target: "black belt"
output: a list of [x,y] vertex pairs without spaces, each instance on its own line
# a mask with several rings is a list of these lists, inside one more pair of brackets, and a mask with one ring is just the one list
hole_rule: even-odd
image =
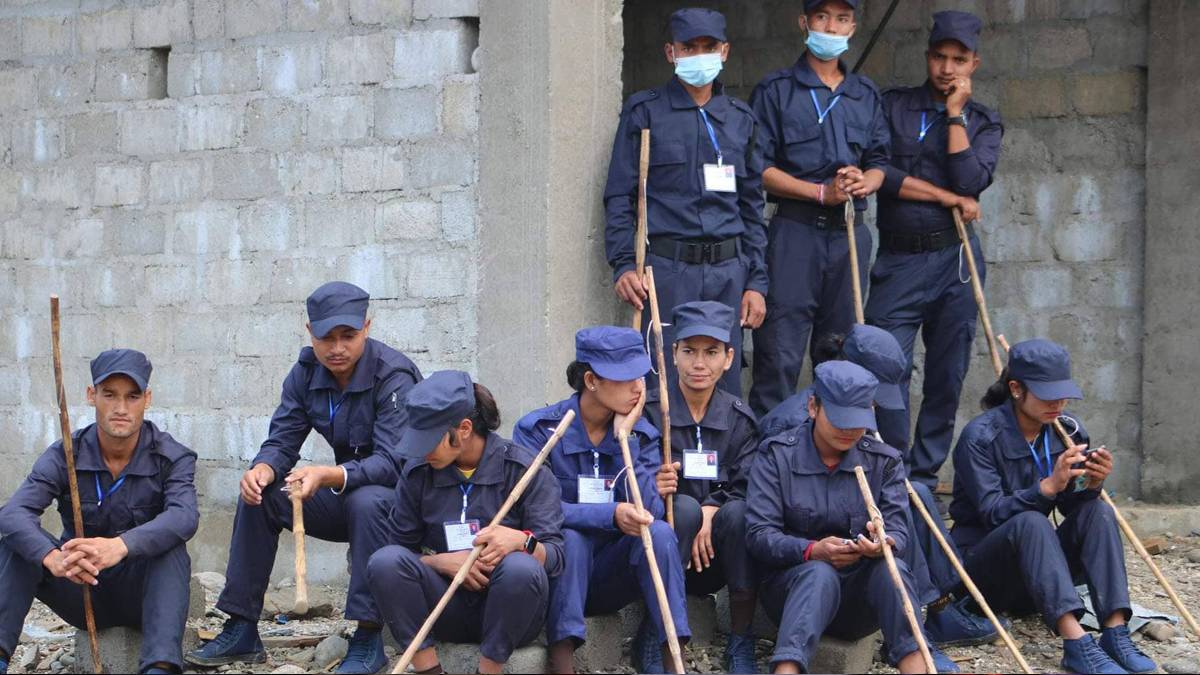
[[[845,229],[845,221],[844,206],[828,207],[818,205],[814,203],[791,200],[779,200],[776,215],[807,225],[822,229]],[[863,224],[863,212],[855,210],[855,222],[858,226]]]
[[[926,252],[933,252],[961,244],[956,227],[925,233],[910,233],[887,230],[879,230],[879,249],[895,252],[916,254]],[[973,226],[967,225],[967,232],[969,238],[973,233]]]
[[649,252],[657,256],[683,262],[689,264],[714,264],[738,257],[738,238],[734,238],[718,241],[679,240],[666,237],[654,237],[649,240]]

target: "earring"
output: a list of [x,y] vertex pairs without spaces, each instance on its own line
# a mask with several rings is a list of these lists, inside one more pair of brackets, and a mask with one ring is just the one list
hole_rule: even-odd
[[596,387],[594,386],[593,386],[589,388],[592,392],[596,391]]

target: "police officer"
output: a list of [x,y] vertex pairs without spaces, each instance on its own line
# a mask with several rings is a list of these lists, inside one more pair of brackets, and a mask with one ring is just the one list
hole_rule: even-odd
[[[1122,542],[1111,508],[1097,497],[1113,467],[1113,455],[1103,447],[1088,452],[1089,438],[1081,423],[1063,414],[1067,399],[1081,399],[1083,394],[1071,378],[1069,354],[1063,347],[1047,340],[1035,339],[1012,346],[1007,367],[981,400],[985,412],[966,424],[954,451],[953,537],[965,554],[964,567],[997,610],[1035,610],[1040,612],[1045,623],[1063,637],[1063,668],[1069,672],[1111,673],[1155,671],[1157,665],[1136,647],[1125,624],[1131,613]],[[1078,619],[1084,611],[1073,578],[1084,577],[1104,631],[1098,643],[1081,628]],[[1065,448],[1051,426],[1056,419],[1071,433],[1073,445]],[[1056,531],[1046,516],[1055,509],[1065,516]]]
[[[261,662],[267,658],[256,629],[281,530],[292,526],[291,494],[303,498],[306,534],[326,541],[349,542],[351,567],[345,616],[360,623],[338,673],[375,672],[385,664],[379,614],[366,582],[365,571],[369,556],[384,544],[386,519],[402,462],[395,453],[405,425],[404,397],[421,376],[416,366],[401,353],[369,337],[368,293],[347,282],[329,282],[306,299],[312,347],[305,347],[284,382],[280,404],[271,420],[269,434],[242,480],[226,575],[228,580],[216,606],[230,616],[219,636],[186,656],[189,663],[202,666]],[[302,445],[313,428],[332,446],[337,466],[297,466]]]
[[[582,329],[576,335],[576,357],[567,370],[567,381],[576,393],[563,401],[525,415],[513,429],[514,442],[525,447],[541,448],[568,409],[577,415],[564,436],[550,455],[550,466],[561,487],[564,519],[565,566],[561,575],[552,581],[547,626],[551,673],[573,673],[573,651],[586,640],[584,615],[611,613],[640,598],[645,601],[648,619],[633,650],[638,672],[662,673],[667,639],[639,530],[648,525],[658,568],[665,587],[676,632],[682,643],[691,636],[687,620],[685,589],[676,536],[662,519],[665,507],[656,490],[655,475],[662,462],[658,430],[644,419],[638,419],[628,440],[637,476],[627,476],[614,425],[619,416],[629,415],[642,395],[650,362],[639,333],[629,328],[601,326]],[[639,511],[630,501],[626,480],[638,480],[645,511]]]
[[[199,518],[194,481],[196,454],[143,417],[153,398],[148,385],[153,366],[141,352],[123,348],[102,352],[91,363],[92,386],[87,387],[87,400],[96,410],[96,422],[72,433],[76,475],[83,516],[84,533],[74,532],[68,474],[61,440],[53,444],[39,457],[29,475],[0,510],[0,652],[0,673],[5,672],[35,596],[77,629],[85,627],[81,585],[91,585],[96,627],[128,626],[142,630],[139,673],[182,672],[182,639],[188,612],[191,563],[185,544],[197,530]],[[63,525],[61,538],[42,530],[40,516],[56,499]]]
[[[894,334],[911,364],[916,333],[920,328],[926,351],[922,403],[910,452],[908,440],[910,425],[908,398],[911,368],[902,383],[904,409],[881,414],[881,425],[905,430],[895,446],[905,452],[910,479],[936,488],[937,475],[950,450],[959,398],[969,362],[978,311],[950,208],[961,208],[966,222],[976,219],[980,194],[992,183],[1004,130],[998,114],[972,99],[971,77],[979,65],[978,47],[981,21],[964,11],[936,12],[926,55],[929,79],[921,86],[888,90],[883,96],[883,109],[891,131],[891,158],[878,198],[879,253],[871,272],[871,293],[865,312],[867,321]],[[970,227],[970,241],[982,280],[984,261],[978,238]]]
[[[515,648],[536,638],[543,628],[549,597],[549,579],[563,569],[561,488],[548,467],[542,466],[499,526],[488,525],[536,457],[536,453],[494,434],[501,420],[492,394],[461,371],[439,371],[412,388],[407,403],[409,424],[398,451],[406,460],[403,477],[398,484],[391,513],[391,544],[372,554],[366,571],[371,590],[399,646],[408,646],[476,544],[485,547],[434,627],[433,638],[455,642],[481,642],[479,673],[499,673]],[[418,673],[442,673],[432,638],[427,638],[411,663]]]
[[[714,593],[724,586],[729,586],[731,633],[727,642],[724,663],[727,673],[756,673],[751,626],[756,603],[756,587],[751,561],[745,547],[745,497],[747,477],[758,440],[755,418],[741,399],[717,387],[721,375],[730,368],[735,356],[730,334],[737,320],[733,309],[719,302],[697,301],[675,307],[672,320],[675,330],[673,357],[678,376],[668,381],[672,462],[661,466],[657,479],[659,496],[673,495],[673,510],[681,560],[688,561],[685,581],[688,592],[699,596]],[[645,415],[655,427],[664,432],[657,388],[649,393]]]
[[[739,310],[739,328],[732,333],[735,361],[722,380],[722,387],[740,396],[741,325],[756,329],[764,319],[767,282],[760,155],[755,148],[755,117],[747,104],[725,94],[717,76],[730,52],[724,15],[711,9],[687,8],[670,15],[671,42],[664,46],[666,61],[674,65],[675,75],[665,86],[636,93],[625,102],[613,148],[605,194],[607,259],[613,269],[616,295],[648,316],[647,293],[635,269],[636,210],[641,129],[651,129],[651,146],[647,190],[648,235],[647,264],[654,267],[659,306],[667,309],[694,300],[716,300]],[[665,326],[664,344],[673,343],[671,326]]]
[[[925,667],[882,555],[882,544],[877,541],[853,470],[862,466],[886,526],[889,540],[899,553],[909,544],[906,523],[907,501],[902,460],[897,450],[863,434],[876,425],[872,408],[878,382],[866,369],[846,361],[828,361],[815,368],[814,394],[809,403],[809,419],[798,428],[770,438],[754,463],[749,485],[747,536],[749,551],[762,567],[763,582],[760,592],[766,610],[779,625],[778,641],[771,662],[775,672],[807,672],[819,637],[826,632],[847,639],[860,639],[880,627],[885,637],[887,659],[903,673],[924,672]],[[913,605],[919,605],[911,572],[904,559],[895,560]],[[938,672],[957,672],[955,664],[931,646]]]
[[[883,181],[889,139],[877,89],[869,79],[850,72],[839,59],[856,27],[854,13],[858,0],[805,0],[800,25],[807,33],[807,50],[792,67],[769,74],[755,89],[750,102],[760,121],[760,143],[764,157],[763,186],[778,207],[769,229],[767,260],[771,279],[766,321],[754,334],[754,383],[750,397],[751,406],[760,417],[794,392],[811,338],[848,331],[854,320],[844,202],[854,199],[858,259],[868,261],[872,240],[862,220],[867,198]],[[865,288],[865,268],[859,278]]]

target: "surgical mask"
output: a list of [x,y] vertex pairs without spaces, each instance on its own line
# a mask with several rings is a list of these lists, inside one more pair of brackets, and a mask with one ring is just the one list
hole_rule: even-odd
[[702,87],[714,81],[724,66],[719,52],[675,59],[675,73],[682,81],[694,87]]
[[848,49],[849,36],[841,36],[809,30],[806,42],[807,49],[818,59],[822,61],[830,61],[836,59]]

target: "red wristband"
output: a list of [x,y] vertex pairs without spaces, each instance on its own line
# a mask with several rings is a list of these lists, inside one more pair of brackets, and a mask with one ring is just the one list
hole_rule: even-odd
[[810,560],[811,554],[816,542],[810,542],[806,548],[803,555],[803,559],[806,563]]

